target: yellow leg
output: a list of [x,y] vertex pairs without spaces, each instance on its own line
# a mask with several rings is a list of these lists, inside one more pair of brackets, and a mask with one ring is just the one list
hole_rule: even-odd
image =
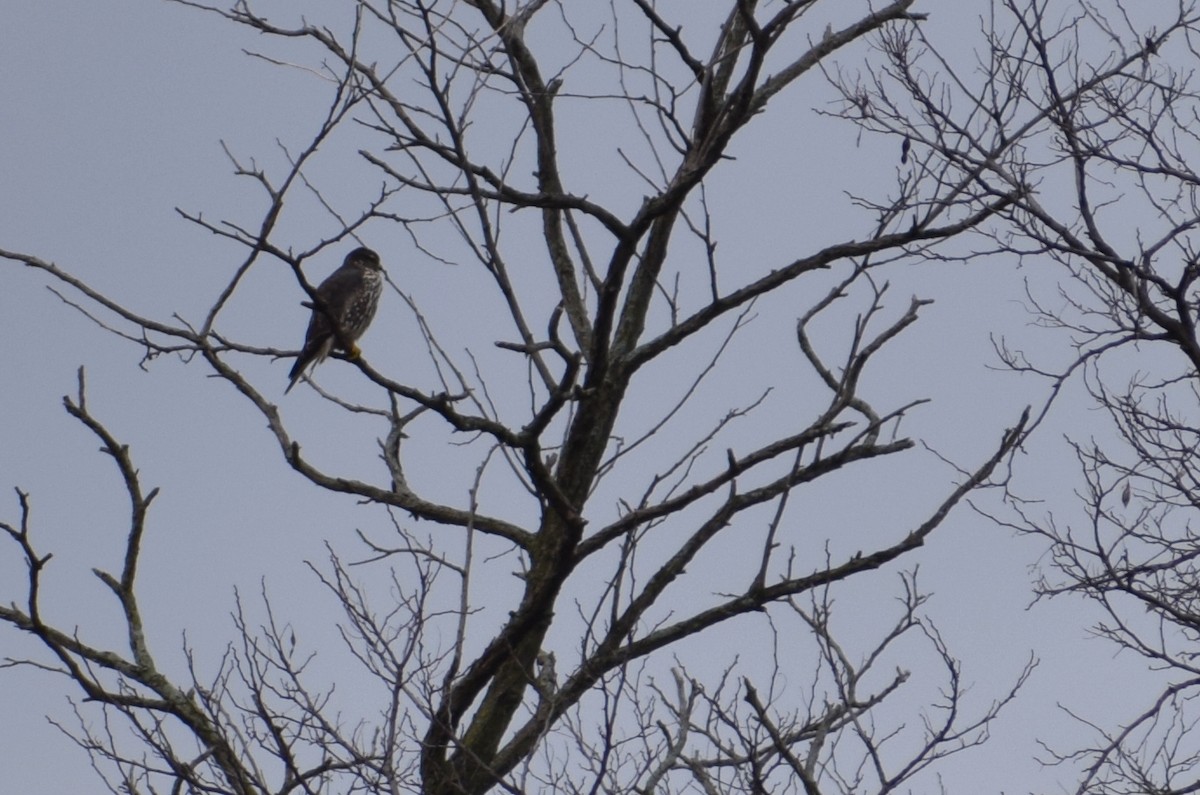
[[358,359],[361,355],[361,351],[357,345],[352,342],[347,353],[347,358],[352,361]]

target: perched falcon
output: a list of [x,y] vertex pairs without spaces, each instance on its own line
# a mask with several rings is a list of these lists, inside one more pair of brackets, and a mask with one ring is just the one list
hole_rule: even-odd
[[374,316],[383,287],[383,270],[378,254],[361,246],[349,253],[343,264],[316,288],[316,302],[303,304],[312,309],[304,346],[289,374],[290,381],[285,394],[294,386],[307,369],[324,360],[334,348],[344,351],[351,360],[361,355],[355,343],[366,330]]

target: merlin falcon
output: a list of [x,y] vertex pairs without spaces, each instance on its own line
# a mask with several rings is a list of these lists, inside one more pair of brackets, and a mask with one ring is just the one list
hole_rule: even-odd
[[375,315],[383,285],[383,270],[378,253],[361,246],[350,252],[341,266],[322,282],[315,291],[315,302],[303,304],[312,309],[304,345],[289,375],[290,381],[285,394],[293,387],[308,369],[323,361],[335,349],[344,351],[349,359],[355,359],[361,354],[355,342],[366,330]]

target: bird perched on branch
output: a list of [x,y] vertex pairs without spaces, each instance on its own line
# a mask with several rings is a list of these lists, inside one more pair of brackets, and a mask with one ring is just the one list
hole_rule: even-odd
[[341,266],[322,282],[315,291],[315,301],[302,304],[312,309],[304,345],[289,375],[290,382],[285,391],[285,395],[309,368],[321,362],[335,349],[344,351],[350,360],[361,355],[355,341],[364,333],[374,317],[383,288],[383,270],[378,253],[361,246],[350,252]]

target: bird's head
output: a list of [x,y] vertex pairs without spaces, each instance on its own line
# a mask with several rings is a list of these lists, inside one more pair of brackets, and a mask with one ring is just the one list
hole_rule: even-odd
[[350,264],[376,271],[382,271],[382,265],[378,254],[373,250],[363,247],[359,247],[350,252],[347,256],[345,263]]

